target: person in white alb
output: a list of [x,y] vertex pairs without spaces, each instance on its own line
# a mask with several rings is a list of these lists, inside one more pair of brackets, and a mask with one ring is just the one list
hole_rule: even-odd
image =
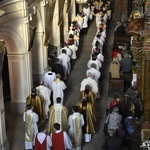
[[27,106],[27,110],[28,111],[24,112],[23,116],[23,120],[25,123],[25,148],[26,150],[33,149],[33,147],[35,144],[35,137],[38,132],[38,128],[37,123],[39,120],[38,115],[34,112],[33,111],[34,107],[33,109],[33,105],[29,104]]
[[80,92],[84,90],[85,90],[85,86],[88,85],[90,86],[92,91],[94,94],[95,98],[97,98],[99,90],[98,89],[98,84],[95,80],[94,78],[93,80],[93,76],[91,72],[90,71],[87,75],[87,78],[83,79],[81,83],[80,90]]
[[67,80],[67,76],[70,72],[71,69],[70,64],[70,57],[66,54],[66,50],[64,49],[62,49],[62,54],[58,55],[58,57],[57,57],[62,65],[64,70],[64,77],[65,75],[64,80]]
[[49,66],[48,70],[49,71],[45,73],[44,76],[44,85],[50,89],[51,91],[52,89],[52,83],[55,78],[56,80],[56,74],[50,70],[52,70]]
[[72,53],[71,49],[69,48],[69,44],[68,43],[64,43],[64,47],[60,49],[60,54],[62,54],[62,50],[65,49],[66,50],[66,54],[70,57]]
[[97,83],[99,82],[100,75],[101,75],[100,71],[99,71],[96,69],[96,65],[95,64],[91,64],[91,68],[86,71],[86,77],[90,71],[91,72],[93,76],[93,80],[94,78]]
[[61,97],[62,101],[61,101],[63,104],[64,94],[64,90],[66,89],[66,85],[65,84],[60,78],[61,78],[60,74],[58,74],[57,73],[56,78],[53,82],[52,84],[53,98],[53,104],[57,103],[56,102],[57,97]]
[[70,115],[68,119],[68,123],[70,127],[69,132],[70,139],[72,140],[73,148],[73,150],[81,150],[82,142],[82,128],[84,124],[84,120],[83,115],[78,112],[78,108],[77,106],[73,106],[72,109],[73,114]]
[[95,64],[96,65],[96,69],[100,71],[100,69],[102,66],[101,62],[98,60],[96,55],[94,54],[92,54],[92,58],[88,61],[87,66],[89,68],[91,68],[91,64]]
[[37,95],[41,96],[44,100],[43,108],[44,120],[48,119],[49,105],[50,107],[51,102],[50,98],[51,94],[51,90],[45,86],[44,87],[44,82],[42,81],[40,81],[40,85],[36,87],[37,93]]
[[88,18],[85,14],[83,17],[83,23],[82,34],[83,36],[87,35],[88,27]]
[[71,62],[71,70],[73,70],[75,62],[76,58],[77,60],[77,56],[76,52],[78,49],[78,47],[74,44],[72,43],[74,42],[70,42],[69,47],[70,48],[72,52],[71,59],[70,64]]

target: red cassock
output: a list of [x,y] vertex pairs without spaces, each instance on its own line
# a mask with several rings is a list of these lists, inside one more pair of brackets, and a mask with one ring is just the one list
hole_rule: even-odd
[[47,150],[47,146],[46,143],[47,135],[45,138],[42,144],[39,142],[37,136],[38,135],[37,133],[35,140],[35,145],[34,150]]
[[65,150],[65,146],[64,141],[63,132],[59,132],[61,133],[53,133],[52,136],[52,146],[53,144],[52,149],[53,150]]

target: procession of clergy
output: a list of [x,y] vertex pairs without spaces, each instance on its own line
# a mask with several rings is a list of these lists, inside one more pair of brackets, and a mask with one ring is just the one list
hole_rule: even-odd
[[[25,149],[44,150],[52,149],[53,150],[65,150],[70,149],[77,150],[81,150],[82,144],[82,140],[85,142],[89,142],[92,140],[92,136],[95,132],[94,125],[95,117],[94,106],[94,102],[100,98],[99,87],[99,81],[101,74],[100,69],[104,60],[103,53],[103,47],[105,40],[106,36],[106,32],[107,22],[111,17],[110,2],[105,0],[106,1],[96,1],[91,4],[88,4],[83,7],[83,11],[78,13],[76,17],[72,22],[69,29],[67,42],[65,41],[64,47],[59,50],[58,55],[56,59],[56,63],[51,66],[44,76],[44,81],[41,81],[39,86],[32,89],[31,95],[27,96],[26,106],[26,110],[24,114],[23,119],[25,123]],[[79,102],[72,107],[73,114],[68,117],[68,112],[67,108],[63,105],[64,95],[64,91],[66,88],[65,82],[67,79],[67,77],[73,69],[77,56],[76,52],[77,52],[80,40],[80,37],[83,37],[87,35],[88,28],[93,19],[96,20],[96,25],[97,31],[92,43],[91,54],[90,59],[87,64],[86,78],[82,80],[80,88],[81,98]]]

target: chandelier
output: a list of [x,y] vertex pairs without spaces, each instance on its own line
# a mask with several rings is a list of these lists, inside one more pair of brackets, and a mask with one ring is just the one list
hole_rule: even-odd
[[79,4],[82,4],[87,3],[88,0],[77,0],[75,1]]

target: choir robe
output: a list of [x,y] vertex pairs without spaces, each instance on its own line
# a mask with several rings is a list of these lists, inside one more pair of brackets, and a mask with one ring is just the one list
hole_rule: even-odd
[[39,132],[36,136],[35,141],[35,145],[34,150],[51,150],[50,146],[51,148],[52,146],[52,142],[50,136],[45,134],[44,132]]
[[43,85],[38,85],[40,86],[36,87],[37,93],[39,95],[44,99],[43,109],[44,119],[47,119],[48,118],[49,106],[51,103],[50,97],[51,95],[51,90],[45,86]]
[[48,132],[52,133],[53,131],[54,133],[54,126],[53,128],[54,123],[59,123],[60,125],[60,129],[64,131],[68,132],[69,129],[67,117],[68,117],[68,111],[66,107],[61,104],[55,104],[52,106],[51,107],[49,112],[50,116],[49,114],[48,128]]
[[94,122],[96,120],[94,110],[93,104],[90,104],[92,103],[85,101],[80,102],[82,101],[79,102],[75,105],[78,106],[79,110],[80,113],[83,114],[84,119],[85,123],[83,127],[84,141],[86,142],[90,142],[92,137],[92,134],[95,133]]
[[35,137],[38,132],[38,128],[37,123],[39,119],[37,114],[35,113],[31,110],[26,110],[28,111],[24,112],[23,116],[23,120],[25,123],[25,149],[33,149],[33,147],[35,144]]
[[53,145],[52,150],[65,150],[70,149],[71,150],[72,149],[72,145],[71,141],[69,137],[65,131],[57,130],[51,134],[52,144]]
[[53,81],[52,85],[53,97],[53,104],[57,103],[56,102],[57,97],[61,97],[61,103],[63,103],[64,95],[64,91],[62,91],[66,89],[66,86],[64,82],[58,78],[57,78]]
[[72,141],[73,147],[76,149],[81,150],[82,142],[82,127],[84,124],[84,120],[83,115],[78,112],[74,112],[73,114],[69,116],[68,121],[68,123],[70,127],[69,131],[69,135]]

